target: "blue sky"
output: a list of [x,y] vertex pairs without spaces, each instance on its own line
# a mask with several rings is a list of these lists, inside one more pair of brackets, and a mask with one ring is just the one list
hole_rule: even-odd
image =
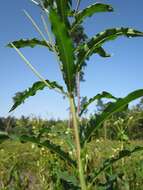
[[[12,0],[14,1],[5,0],[1,2],[0,11],[0,58],[0,65],[1,63],[0,72],[0,116],[9,116],[8,112],[12,104],[12,98],[16,92],[25,90],[38,80],[13,49],[6,48],[5,45],[9,42],[23,38],[31,38],[35,37],[40,38],[40,37],[24,14],[23,9],[27,10],[35,19],[41,28],[42,28],[39,9],[28,0]],[[112,54],[112,57],[107,59],[101,58],[98,55],[92,56],[88,63],[88,66],[85,71],[85,76],[86,82],[82,83],[81,88],[82,95],[85,96],[91,97],[100,92],[105,91],[113,93],[113,95],[122,97],[126,95],[130,92],[139,88],[143,88],[143,38],[126,39],[122,37],[115,41],[105,44],[104,47],[108,52]],[[98,0],[98,2],[111,4],[115,10],[113,13],[101,13],[97,14],[91,18],[88,18],[84,24],[88,35],[91,36],[107,28],[118,27],[122,26],[126,27],[128,26],[143,31],[143,21],[142,23],[143,15],[143,0],[125,0],[116,1],[114,0]],[[56,92],[46,89],[42,92],[38,92],[37,96],[30,98],[14,112],[10,114],[14,115],[18,117],[22,115],[29,116],[38,116],[50,118],[52,117],[57,118],[66,118],[68,114],[67,110],[68,106],[67,102],[59,95]],[[24,54],[44,77],[52,80],[56,80],[62,84],[61,75],[57,73],[59,72],[58,65],[53,56],[46,49],[37,47],[33,49],[29,48],[22,50]],[[96,1],[92,0],[82,0],[81,7],[82,8]]]

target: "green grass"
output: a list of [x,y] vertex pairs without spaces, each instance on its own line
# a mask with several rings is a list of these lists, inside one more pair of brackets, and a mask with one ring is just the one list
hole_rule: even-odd
[[[54,156],[47,150],[35,147],[31,144],[23,144],[16,142],[7,141],[0,145],[0,190],[52,190],[52,182],[53,178],[56,174],[56,169],[59,167],[56,156]],[[143,150],[142,152],[133,154],[132,157],[129,157],[116,163],[104,173],[103,173],[98,177],[97,182],[100,185],[96,188],[100,190],[106,189],[100,184],[107,182],[107,174],[109,178],[113,178],[118,174],[116,181],[114,184],[114,190],[142,190],[143,178]],[[99,167],[102,163],[104,159],[109,158],[116,155],[121,147],[121,143],[117,141],[113,141],[98,139],[91,142],[88,146],[88,153],[86,157],[86,160],[88,164],[88,170],[89,174],[93,168]],[[131,143],[126,145],[129,148],[133,148],[136,146],[143,146],[143,141],[132,141]],[[61,160],[60,168],[64,168],[64,164]],[[63,190],[60,186],[59,190]],[[58,190],[58,186],[57,188],[53,190]]]

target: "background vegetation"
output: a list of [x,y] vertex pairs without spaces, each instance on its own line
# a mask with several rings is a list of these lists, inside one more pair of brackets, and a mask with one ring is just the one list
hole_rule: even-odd
[[[51,152],[44,148],[38,147],[32,143],[21,143],[8,140],[0,144],[0,190],[24,190],[29,189],[44,190],[53,189],[55,190],[70,189],[70,182],[68,188],[66,182],[63,186],[67,176],[69,181],[70,166],[69,169],[69,173],[65,172],[65,165],[64,161],[60,160],[55,154],[51,154]],[[138,146],[143,146],[143,102],[142,99],[137,105],[116,114],[111,117],[103,124],[103,128],[96,131],[87,147],[87,151],[86,160],[87,164],[85,164],[85,170],[89,179],[93,169],[103,165],[106,158],[113,158],[123,149],[132,149]],[[99,175],[96,180],[96,189],[103,190],[101,189],[126,190],[130,189],[133,190],[141,190],[143,182],[143,151],[138,153],[135,153],[131,156],[125,158],[115,163]],[[18,133],[22,135],[27,134],[38,134],[38,131],[43,128],[52,129],[48,137],[51,140],[66,148],[67,148],[70,143],[70,139],[66,138],[66,134],[70,133],[71,128],[67,128],[68,121],[49,119],[51,120],[44,120],[40,118],[34,118],[21,116],[20,120],[14,117],[0,118],[0,131],[12,131],[17,134]],[[94,115],[101,111],[106,106],[101,100],[98,104],[96,113]],[[92,114],[87,121],[93,123],[94,123],[93,116]],[[71,182],[76,181],[76,179],[71,174]],[[83,119],[82,123],[86,124],[87,119]],[[70,153],[72,157],[72,144],[71,147]],[[96,155],[96,161],[94,158]]]

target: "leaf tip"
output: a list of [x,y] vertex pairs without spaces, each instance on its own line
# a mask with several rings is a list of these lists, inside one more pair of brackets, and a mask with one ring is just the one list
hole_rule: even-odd
[[113,12],[114,10],[114,8],[113,7],[109,5],[108,10],[109,12]]

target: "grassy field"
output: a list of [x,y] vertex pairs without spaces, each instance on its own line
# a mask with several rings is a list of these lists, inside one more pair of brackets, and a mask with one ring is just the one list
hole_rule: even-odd
[[[34,147],[36,146],[32,144],[23,144],[16,142],[7,141],[0,145],[0,190],[53,190],[61,190],[61,187],[53,187],[54,177],[56,177],[56,171],[59,167],[64,169],[64,163],[61,161],[60,167],[58,163],[56,156],[51,154],[49,151],[42,148]],[[105,172],[98,176],[98,178],[96,182],[98,185],[97,189],[100,190],[105,189],[109,189],[105,184],[113,182],[112,189],[117,190],[143,190],[143,151],[138,153],[133,154],[132,157],[127,157],[116,163]],[[119,151],[122,147],[121,143],[117,141],[112,141],[100,139],[96,139],[89,144],[88,149],[88,153],[86,158],[88,165],[88,172],[90,173],[92,169],[101,166],[104,159],[114,157]],[[129,148],[133,148],[136,146],[143,146],[143,141],[133,141],[129,143],[131,144],[125,145]],[[58,183],[58,181],[55,182]]]

